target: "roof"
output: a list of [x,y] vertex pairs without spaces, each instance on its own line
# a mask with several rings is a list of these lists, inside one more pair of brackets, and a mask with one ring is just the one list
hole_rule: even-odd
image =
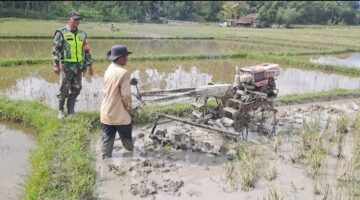
[[258,15],[257,13],[252,13],[250,14],[249,14],[245,16],[239,18],[236,22],[238,24],[250,24],[252,23],[257,19]]

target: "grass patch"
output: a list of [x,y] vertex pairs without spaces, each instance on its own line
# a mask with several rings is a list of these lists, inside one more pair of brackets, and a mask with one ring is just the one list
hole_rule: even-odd
[[270,186],[269,186],[267,191],[265,195],[263,196],[263,200],[282,200],[284,199],[284,195],[282,191],[282,190],[279,189],[273,185],[272,185]]
[[[349,67],[317,64],[311,63],[310,61],[298,60],[295,57],[286,55],[284,56],[278,54],[257,52],[228,52],[230,53],[214,54],[202,54],[172,55],[167,55],[145,56],[133,56],[129,57],[129,61],[160,61],[183,60],[193,60],[216,59],[223,59],[242,58],[246,58],[260,60],[265,60],[268,62],[273,62],[286,64],[298,68],[313,69],[328,72],[337,72],[343,74],[355,76],[360,74],[360,68]],[[50,64],[51,62],[50,58],[33,58],[31,59],[0,59],[0,67],[15,66],[23,65],[40,64]],[[107,58],[103,57],[101,58],[92,58],[96,62],[108,62]],[[304,55],[300,52],[293,55]]]
[[230,182],[230,187],[231,185],[232,190],[237,190],[238,185],[240,182],[241,188],[243,191],[247,191],[251,188],[255,188],[255,184],[259,177],[259,173],[257,164],[255,161],[255,156],[254,154],[255,152],[251,150],[249,146],[245,146],[245,144],[239,144],[236,155],[236,159],[232,162],[226,163],[225,168],[226,180]]
[[[148,56],[133,56],[129,57],[129,61],[160,61],[181,60],[192,60],[213,59],[220,59],[241,58],[246,58],[248,54],[244,53],[225,53],[227,54],[209,55],[200,55],[202,54],[196,55],[198,54],[190,55],[170,55]],[[6,59],[0,60],[0,67],[13,66],[31,64],[50,64],[52,60],[44,58],[43,58],[40,58],[36,59]],[[92,59],[96,62],[108,62],[107,58],[94,58]]]
[[358,111],[356,116],[354,120],[350,123],[347,118],[342,120],[339,120],[339,130],[346,134],[347,130],[347,125],[351,123],[351,129],[350,133],[354,143],[353,142],[352,154],[353,156],[347,161],[345,166],[343,169],[343,173],[339,178],[340,183],[344,184],[344,186],[348,189],[348,193],[349,199],[358,199],[360,196],[360,140],[360,112]]
[[67,119],[64,122],[57,120],[55,111],[37,102],[21,101],[11,101],[0,96],[0,118],[19,123],[23,123],[37,130],[37,147],[31,156],[31,165],[30,172],[25,187],[24,199],[91,199],[95,182],[96,173],[92,167],[94,156],[89,147],[90,135],[90,130],[88,124],[90,119],[85,115],[79,114],[79,117]]
[[274,181],[272,180],[276,179],[277,175],[277,171],[275,167],[274,166],[270,168],[268,168],[268,170],[266,171],[265,178],[269,181]]
[[343,115],[337,120],[336,125],[336,130],[338,137],[337,152],[338,150],[337,156],[338,158],[342,158],[344,157],[343,152],[343,142],[345,134],[348,133],[348,129],[349,119],[346,115]]
[[360,95],[360,89],[351,90],[341,89],[331,89],[333,90],[329,90],[323,91],[310,93],[298,94],[291,94],[277,97],[276,104],[279,105],[286,105],[290,104],[303,103],[315,101],[324,100],[322,101],[341,99],[339,98],[359,97]]
[[302,155],[299,155],[295,158],[303,162],[306,166],[306,172],[311,178],[315,179],[319,173],[321,166],[323,166],[323,161],[329,150],[329,147],[326,145],[324,145],[320,127],[321,117],[318,113],[312,117],[309,121],[303,120],[303,125],[301,129],[297,131],[297,136],[299,139],[299,145],[300,149]]
[[[149,40],[153,39],[160,40],[213,40],[216,38],[212,37],[144,37],[138,36],[140,37],[130,36],[89,36],[88,39],[97,39],[102,40],[100,39],[109,40],[113,40],[111,39],[120,40]],[[17,35],[15,36],[0,36],[0,39],[48,39],[52,40],[54,38],[51,34],[51,36],[47,36],[43,35],[44,36],[39,36],[33,35],[35,36],[23,35]]]

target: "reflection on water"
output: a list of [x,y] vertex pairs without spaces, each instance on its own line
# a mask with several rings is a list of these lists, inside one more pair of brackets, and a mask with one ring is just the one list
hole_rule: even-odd
[[160,72],[156,69],[145,69],[146,79],[143,83],[143,88],[145,85],[147,89],[156,90],[173,89],[193,87],[206,85],[212,81],[212,76],[206,73],[202,73],[199,69],[193,66],[188,70],[183,69],[183,65],[179,65],[177,69],[172,73]]
[[[211,67],[199,64],[199,66],[193,65],[187,66],[179,65],[165,69],[160,67],[131,69],[131,76],[139,79],[139,87],[141,91],[175,89],[181,88],[203,86],[211,82],[216,83],[233,82],[234,76],[232,67]],[[277,86],[279,89],[279,95],[294,93],[299,93],[312,92],[336,88],[355,89],[360,87],[360,78],[355,78],[334,74],[328,74],[320,72],[288,68],[284,68],[281,75],[277,79]],[[0,92],[13,99],[30,99],[40,101],[49,105],[55,109],[57,106],[57,101],[56,94],[58,90],[58,85],[57,81],[52,82],[43,78],[39,72],[38,74],[19,79],[17,80],[15,85],[11,86]],[[96,75],[92,78],[83,79],[83,90],[78,98],[78,102],[76,106],[77,110],[85,111],[94,110],[99,110],[102,99],[103,76]],[[131,89],[135,92],[135,88]]]
[[281,95],[293,93],[302,93],[319,91],[332,89],[337,88],[352,89],[356,89],[360,87],[360,78],[354,78],[341,75],[333,74],[326,74],[321,72],[315,71],[308,71],[297,69],[293,69],[283,69],[281,74],[278,78],[276,82],[277,86],[279,89],[279,94]]
[[343,66],[360,68],[360,53],[353,53],[349,56],[344,58],[341,58],[333,56],[323,56],[316,58],[310,58],[310,62],[320,64],[326,64],[330,65]]
[[27,135],[23,131],[19,126],[13,124],[3,123],[1,121],[0,126],[0,191],[0,199],[20,199],[22,193],[24,188],[20,185],[24,182],[28,167],[28,163],[29,151],[36,145],[33,139]]
[[[48,105],[53,108],[57,108],[58,102],[56,95],[58,93],[59,87],[57,83],[50,83],[45,80],[39,75],[34,75],[23,79],[17,80],[16,85],[10,88],[6,92],[6,96],[12,99],[21,99],[34,100],[39,101]],[[78,103],[76,104],[76,108],[83,111],[92,110],[97,110],[102,99],[102,95],[103,77],[95,76],[90,79],[84,79],[82,83],[84,88],[78,98]]]
[[[132,72],[131,77],[137,77],[140,81],[140,89],[143,91],[154,90],[173,89],[206,85],[211,82],[212,76],[201,72],[195,67],[191,67],[189,71],[183,69],[180,65],[174,72],[170,73],[160,72],[156,69],[145,69],[144,71],[136,70]],[[26,78],[17,80],[16,85],[11,87],[5,92],[6,96],[12,99],[21,99],[36,100],[49,105],[54,108],[57,108],[57,99],[56,95],[58,92],[58,83],[50,83],[38,75],[32,75]],[[96,75],[89,79],[84,79],[82,83],[83,85],[83,89],[77,100],[78,102],[76,105],[77,110],[85,111],[92,110],[99,110],[103,95],[102,91],[103,81],[103,76]],[[136,89],[132,86],[132,92],[136,93]]]

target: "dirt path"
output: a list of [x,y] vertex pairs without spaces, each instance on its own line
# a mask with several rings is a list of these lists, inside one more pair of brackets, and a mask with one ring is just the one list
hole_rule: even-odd
[[[123,149],[120,140],[116,140],[113,157],[108,161],[103,161],[97,156],[96,168],[98,173],[95,196],[101,199],[239,199],[258,199],[269,198],[275,193],[287,199],[322,199],[326,195],[334,198],[338,192],[337,181],[342,172],[344,165],[352,156],[351,134],[346,135],[344,139],[343,157],[339,159],[337,155],[337,142],[324,142],[328,139],[322,139],[328,150],[323,159],[319,174],[313,179],[307,172],[307,164],[301,161],[294,161],[292,156],[294,152],[294,145],[299,137],[290,135],[282,138],[281,142],[276,144],[277,136],[271,139],[259,137],[250,137],[257,144],[247,144],[248,149],[255,149],[252,159],[257,171],[257,176],[254,186],[247,191],[241,190],[241,184],[237,183],[232,187],[231,182],[226,177],[225,166],[230,162],[228,159],[229,155],[217,156],[199,152],[191,152],[180,149],[176,150],[170,146],[160,147],[154,145],[148,137],[150,126],[136,127],[134,133],[136,150],[131,153]],[[335,120],[344,114],[353,118],[360,105],[360,99],[341,99],[341,100],[317,102],[284,106],[278,106],[279,129],[284,130],[290,126],[295,130],[303,126],[304,119],[309,122],[316,120],[320,127],[324,127],[329,117]],[[176,123],[162,127],[167,129],[168,133],[182,133],[190,134],[195,139],[203,138],[204,140],[217,145],[231,146],[226,140],[213,133]],[[100,138],[93,147],[99,152],[100,146]],[[274,174],[273,181],[267,177],[271,169]]]

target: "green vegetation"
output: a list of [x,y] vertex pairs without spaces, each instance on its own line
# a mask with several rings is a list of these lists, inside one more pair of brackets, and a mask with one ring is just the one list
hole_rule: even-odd
[[334,90],[323,91],[311,93],[299,94],[292,94],[281,96],[277,98],[278,104],[287,104],[296,103],[307,102],[323,100],[325,101],[327,100],[344,98],[353,97],[359,97],[360,95],[360,89],[351,90],[339,89],[332,89]]
[[[302,26],[297,28],[291,29],[272,28],[266,29],[242,28],[241,29],[233,27],[225,28],[216,26],[216,24],[199,24],[195,25],[183,24],[150,24],[128,23],[114,23],[114,25],[119,27],[121,31],[110,31],[111,23],[90,22],[84,21],[80,23],[80,28],[86,32],[90,38],[107,38],[111,39],[115,37],[124,38],[173,38],[177,37],[182,38],[208,38],[221,39],[226,38],[232,41],[236,40],[256,42],[258,44],[270,43],[278,45],[280,44],[305,46],[312,50],[325,47],[332,48],[342,46],[349,48],[352,47],[359,47],[358,28],[350,26],[346,27],[340,26]],[[53,36],[55,30],[66,25],[67,21],[43,20],[36,20],[9,18],[2,18],[0,21],[1,26],[5,28],[0,30],[0,36],[4,38],[9,37],[44,37],[48,38]],[[41,27],[41,29],[37,29],[33,27]],[[334,36],[339,40],[333,40]]]
[[257,13],[260,15],[259,20],[262,26],[266,27],[275,23],[280,25],[284,24],[287,26],[294,23],[301,24],[342,24],[355,25],[359,24],[360,18],[359,5],[357,1],[299,1],[295,2],[279,1],[244,1],[240,2],[226,1],[138,1],[131,2],[121,1],[72,1],[68,2],[56,1],[2,1],[0,4],[0,17],[16,17],[46,19],[64,19],[69,11],[74,10],[79,11],[83,17],[89,20],[104,21],[125,21],[152,22],[167,23],[167,19],[178,20],[185,20],[203,22],[210,22],[228,19],[234,19],[252,13]]
[[[20,101],[11,101],[5,98],[0,98],[0,118],[23,123],[38,130],[38,146],[31,158],[31,168],[26,187],[25,199],[69,199],[88,198],[91,196],[95,179],[95,173],[91,166],[94,156],[89,143],[91,135],[91,131],[96,130],[99,124],[99,117],[98,113],[80,113],[77,117],[65,119],[64,123],[56,119],[56,112],[48,107],[36,102]],[[152,112],[162,112],[179,116],[183,116],[191,112],[191,104],[178,104],[170,106],[145,106],[135,117],[134,123],[147,123],[153,120]],[[238,180],[242,183],[244,189],[252,187],[258,176],[253,163],[248,154],[242,154],[246,151],[238,151],[243,153],[238,157],[241,161],[237,162],[236,168],[241,168],[241,176]],[[342,95],[359,95],[360,91],[335,90],[331,91],[312,94],[297,95],[296,100],[309,100],[312,98],[320,98],[324,96],[328,97]],[[319,157],[317,153],[319,148],[315,148],[310,160],[314,160],[313,166],[319,166]],[[281,97],[280,103],[285,103],[294,101],[295,97],[292,95]],[[272,173],[270,177],[276,176]]]
[[230,182],[232,190],[236,190],[239,183],[241,184],[241,188],[243,191],[247,191],[251,188],[255,188],[255,183],[259,177],[258,165],[255,160],[255,149],[250,146],[244,146],[247,144],[239,144],[236,155],[235,160],[226,164],[225,169],[226,176],[226,180]]
[[338,143],[337,147],[338,151],[337,156],[339,158],[343,158],[343,142],[345,134],[348,133],[349,129],[348,131],[349,118],[345,115],[341,117],[340,118],[336,123],[336,131],[338,134]]
[[268,168],[268,170],[266,171],[265,178],[269,181],[274,181],[272,180],[276,179],[277,175],[277,171],[275,167],[274,166],[270,168]]
[[[83,22],[81,28],[87,32],[90,38],[97,39],[139,39],[139,44],[128,43],[129,48],[141,48],[141,40],[149,44],[149,38],[153,38],[171,40],[175,39],[192,42],[192,39],[203,39],[217,41],[228,41],[225,45],[230,48],[224,49],[222,44],[216,44],[215,49],[220,48],[221,52],[215,52],[208,53],[206,49],[203,50],[204,54],[194,53],[201,51],[195,49],[189,54],[186,49],[177,53],[170,55],[165,55],[166,49],[160,50],[161,53],[153,53],[150,55],[142,50],[129,58],[133,61],[160,60],[176,60],[220,58],[239,58],[262,59],[268,62],[279,62],[297,67],[327,71],[355,75],[359,75],[359,69],[350,67],[325,65],[312,63],[307,59],[297,58],[301,56],[337,54],[355,52],[360,49],[360,37],[356,36],[358,31],[355,27],[347,27],[345,32],[343,27],[310,26],[294,29],[241,29],[241,31],[237,28],[223,28],[212,25],[200,24],[195,26],[183,24],[178,25],[162,24],[115,24],[121,27],[121,31],[109,31],[109,24],[105,24],[92,22]],[[56,29],[63,26],[66,22],[35,20],[13,19],[9,18],[0,20],[1,25],[6,28],[0,30],[0,37],[17,39],[22,38],[27,40],[33,38],[37,39],[44,38],[50,39]],[[10,47],[19,54],[3,52],[4,58],[0,60],[0,66],[10,66],[15,65],[49,63],[50,57],[42,58],[48,53],[36,50],[39,49],[47,49],[40,45],[37,49],[31,48],[31,43],[26,42],[21,44],[15,43],[11,43]],[[105,57],[101,57],[112,44],[102,45],[102,41],[96,42],[92,41],[94,52],[95,61],[104,61]],[[47,46],[50,44],[41,39],[41,43]],[[44,29],[35,29],[32,27],[44,27]],[[22,49],[26,50],[30,53],[22,52]],[[334,37],[339,38],[339,40],[333,40]],[[241,46],[239,51],[236,46]],[[23,58],[17,60],[18,56]],[[15,49],[16,45],[20,48]],[[15,57],[10,55],[19,55]],[[22,57],[31,57],[25,59]],[[39,45],[36,41],[34,44]],[[33,57],[33,52],[36,52]]]
[[284,195],[282,191],[278,188],[273,185],[269,186],[267,191],[265,195],[263,196],[263,200],[282,200],[284,199]]
[[[353,139],[353,143],[351,152],[353,156],[348,160],[343,170],[344,170],[342,175],[339,178],[340,183],[344,184],[344,187],[346,187],[348,191],[349,197],[349,199],[355,199],[359,198],[360,194],[360,181],[359,177],[360,169],[360,136],[359,138],[360,130],[360,112],[357,112],[356,118],[352,120],[351,125],[350,123],[347,118],[339,121],[340,129],[340,130],[343,129],[346,133],[347,129],[347,125],[350,124],[351,126],[350,132],[351,136],[350,134],[351,139]],[[343,128],[340,127],[342,126]]]
[[92,129],[87,123],[91,121],[88,114],[81,114],[77,117],[67,119],[63,122],[57,120],[55,111],[37,102],[19,101],[11,101],[1,97],[0,100],[0,118],[16,122],[24,123],[38,131],[37,138],[37,148],[31,156],[31,169],[25,187],[24,199],[91,199],[96,175],[92,165],[95,156],[91,153],[89,144],[90,140],[90,133]]
[[[189,60],[194,59],[192,60],[209,59],[218,59],[239,58],[244,58],[248,55],[245,53],[228,53],[230,54],[214,55],[171,55],[149,56],[135,56],[129,57],[129,61],[160,61],[179,60]],[[47,64],[51,63],[51,60],[47,59],[8,59],[4,60],[0,60],[0,67],[9,66],[14,66],[32,64]],[[104,62],[109,61],[105,58],[93,58],[94,61],[99,62]]]
[[[150,60],[157,61],[201,59],[212,59],[245,58],[263,60],[285,64],[300,68],[313,69],[331,72],[336,72],[353,76],[360,75],[360,70],[354,67],[336,66],[310,63],[307,56],[352,53],[360,50],[360,38],[356,27],[344,27],[314,26],[309,26],[293,29],[252,29],[224,28],[209,24],[199,24],[195,26],[186,24],[173,25],[169,24],[139,24],[117,23],[116,25],[121,27],[121,31],[109,31],[110,24],[83,21],[80,28],[85,30],[91,39],[91,48],[96,62],[106,61],[104,54],[116,40],[125,39],[129,41],[123,41],[131,50],[135,49],[135,54],[130,57],[130,61],[146,61]],[[56,29],[65,25],[65,21],[55,21],[33,20],[5,18],[0,20],[1,27],[7,27],[0,30],[0,37],[12,40],[0,41],[4,45],[10,45],[11,52],[1,50],[3,57],[0,61],[0,66],[8,66],[30,64],[50,64],[51,44],[50,39]],[[160,49],[151,50],[150,45],[154,48],[150,38],[163,39],[164,44],[157,41],[156,46],[161,44]],[[178,51],[167,54],[169,45],[174,45]],[[44,29],[36,29],[32,27],[44,27]],[[106,42],[96,39],[107,39]],[[49,37],[49,42],[43,39]],[[185,46],[179,42],[186,42]],[[339,40],[333,40],[335,36]],[[197,44],[202,40],[204,43]],[[144,44],[149,45],[144,48]],[[204,49],[199,49],[202,45]]]
[[[220,59],[243,58],[248,58],[256,60],[265,60],[268,62],[272,62],[285,64],[298,67],[296,68],[313,69],[329,72],[335,72],[348,75],[355,76],[360,75],[360,68],[341,66],[329,65],[315,64],[308,61],[303,61],[294,59],[290,59],[293,57],[274,55],[254,52],[248,53],[239,52],[241,53],[230,53],[207,55],[209,54],[177,55],[169,55],[147,56],[135,56],[129,57],[129,61],[160,61],[183,60],[191,60],[214,59]],[[0,59],[0,67],[15,66],[34,64],[50,64],[52,60],[46,59],[40,59]],[[96,62],[107,62],[107,58],[92,58]],[[302,53],[298,55],[303,55]]]
[[[41,1],[1,1],[0,6],[0,35],[1,51],[0,67],[41,64],[50,64],[51,42],[54,31],[66,24],[66,14],[72,10],[78,10],[85,20],[81,22],[80,28],[88,34],[93,55],[95,62],[106,62],[105,53],[115,42],[125,43],[135,54],[129,57],[130,64],[143,67],[143,61],[200,60],[208,66],[207,59],[218,60],[223,59],[242,58],[231,62],[245,64],[255,61],[277,62],[287,66],[332,72],[356,76],[360,76],[360,68],[315,64],[308,61],[308,56],[350,53],[360,51],[360,40],[358,27],[344,27],[343,24],[358,25],[360,21],[360,13],[357,2],[330,1],[296,2],[274,1],[269,2],[261,1],[224,2],[139,1],[135,2],[116,1],[65,1],[61,2]],[[38,148],[31,154],[31,170],[27,179],[24,199],[92,199],[96,175],[93,166],[95,156],[90,147],[90,140],[99,125],[99,113],[79,113],[75,118],[67,118],[63,121],[56,120],[56,112],[40,103],[25,101],[13,101],[0,96],[0,118],[24,124],[37,130]],[[303,140],[296,148],[298,154],[292,158],[294,162],[299,159],[306,164],[308,173],[313,177],[317,176],[328,149],[322,144],[321,138],[317,137],[318,127],[304,126],[298,136]],[[247,149],[240,145],[235,161],[226,165],[227,178],[234,189],[241,183],[243,191],[253,187],[259,177],[255,156]],[[293,94],[279,97],[275,102],[279,105],[351,97],[360,97],[360,89],[355,90],[333,89],[333,90],[302,94]],[[180,103],[169,106],[147,105],[135,115],[134,123],[148,123],[153,121],[155,112],[160,112],[184,117],[192,111],[192,106],[188,103]],[[259,13],[259,26],[268,27],[275,25],[295,28],[287,29],[279,28],[251,29],[232,27],[219,27],[214,22],[245,16],[250,13]],[[360,139],[355,139],[355,156],[347,172],[353,176],[346,182],[354,195],[359,195],[359,181],[356,177],[360,164]],[[332,131],[337,140],[339,158],[342,154],[345,126],[344,117],[337,122],[338,131]],[[283,193],[276,188],[270,188],[264,199],[283,199]],[[269,168],[264,176],[270,181],[277,177],[276,168]],[[275,153],[281,144],[282,136],[278,136],[274,142]],[[13,81],[24,73],[19,68],[9,80]],[[352,131],[358,136],[360,121],[358,117]],[[172,20],[189,20],[201,23],[192,23]],[[156,24],[132,23],[133,22],[156,22]],[[39,19],[47,20],[37,20],[21,19],[12,17]],[[112,24],[120,30],[111,31]],[[323,24],[302,26],[298,24]],[[217,61],[210,64],[217,67]],[[178,52],[169,51],[178,48]],[[159,45],[157,40],[164,42]],[[158,65],[163,67],[168,63]]]
[[309,175],[314,179],[319,173],[320,168],[322,165],[322,163],[326,155],[327,151],[323,145],[323,143],[317,137],[315,144],[310,148],[312,148],[308,154],[304,154],[306,155],[305,157],[307,164],[306,170]]

